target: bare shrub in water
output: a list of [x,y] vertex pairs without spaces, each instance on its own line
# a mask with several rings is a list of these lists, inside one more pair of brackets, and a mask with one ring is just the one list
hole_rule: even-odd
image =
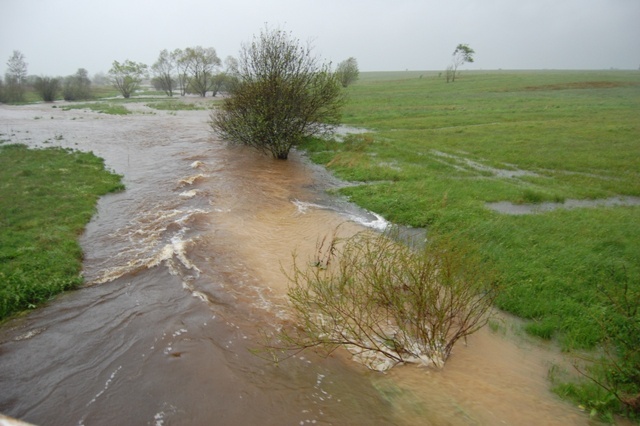
[[323,254],[309,266],[303,268],[295,258],[290,288],[288,293],[295,316],[296,326],[291,330],[281,332],[280,338],[287,349],[300,349],[318,347],[330,352],[341,346],[350,351],[356,360],[375,370],[383,371],[399,363],[417,363],[442,367],[449,356],[455,343],[478,330],[486,324],[496,293],[495,286],[481,269],[479,261],[468,252],[448,244],[429,243],[420,248],[411,248],[384,235],[361,233],[342,241],[335,238],[323,242]]

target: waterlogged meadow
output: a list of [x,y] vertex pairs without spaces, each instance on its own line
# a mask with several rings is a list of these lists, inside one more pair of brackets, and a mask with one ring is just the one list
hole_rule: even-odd
[[326,165],[342,178],[362,184],[340,189],[348,198],[396,223],[425,228],[432,234],[452,234],[480,245],[484,258],[498,268],[503,289],[496,302],[499,307],[528,320],[525,330],[541,338],[556,338],[565,349],[592,348],[605,337],[602,322],[608,301],[600,289],[627,285],[640,292],[640,205],[563,209],[526,215],[510,215],[489,210],[487,203],[510,202],[516,205],[573,200],[597,200],[626,195],[633,205],[640,193],[640,73],[636,71],[556,71],[518,72],[496,71],[492,72],[465,72],[457,82],[447,84],[439,73],[364,73],[359,82],[351,87],[343,121],[349,125],[369,129],[371,133],[349,136],[343,141],[312,140],[303,145],[314,161]]

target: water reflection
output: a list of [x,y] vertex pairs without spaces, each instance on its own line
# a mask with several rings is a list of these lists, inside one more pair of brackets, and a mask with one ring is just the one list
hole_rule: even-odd
[[487,203],[488,208],[499,213],[511,215],[521,215],[542,213],[562,209],[589,208],[623,206],[636,206],[640,205],[640,197],[627,196],[613,197],[605,199],[587,200],[568,199],[561,203],[557,202],[545,202],[534,204],[517,204],[509,202],[499,202]]

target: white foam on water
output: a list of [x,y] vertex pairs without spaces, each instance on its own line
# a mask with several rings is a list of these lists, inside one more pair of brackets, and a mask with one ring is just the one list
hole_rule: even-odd
[[[382,216],[374,212],[364,210],[365,214],[357,214],[345,212],[330,206],[328,206],[297,200],[293,200],[292,203],[296,206],[299,213],[304,215],[310,209],[330,210],[347,217],[351,221],[358,223],[366,227],[381,231],[386,230],[391,224],[382,217]],[[366,217],[368,216],[374,217],[373,219]]]
[[361,216],[355,215],[349,215],[349,218],[355,222],[359,223],[365,227],[372,228],[377,230],[382,231],[386,230],[391,224],[380,215],[371,211],[367,212],[375,217],[375,219],[369,220]]
[[202,179],[206,179],[210,176],[202,174],[198,174],[193,176],[192,176],[179,180],[179,184],[183,186],[186,185],[192,185],[197,181]]
[[119,366],[110,376],[105,383],[105,384],[102,390],[95,395],[94,398],[86,405],[88,406],[95,402],[102,395],[107,391],[110,385],[117,374],[122,368],[122,366]]
[[[129,249],[121,252],[115,257],[121,257],[128,260],[115,267],[104,270],[103,275],[92,281],[91,284],[100,284],[112,281],[121,277],[126,274],[142,269],[155,267],[164,262],[170,269],[172,274],[179,275],[179,270],[172,264],[171,260],[176,258],[182,266],[198,275],[201,271],[191,262],[187,255],[188,246],[193,241],[183,238],[189,229],[188,223],[197,215],[210,213],[206,210],[196,209],[186,211],[174,209],[158,215],[147,222],[138,222],[131,225],[132,230],[126,233],[133,244]],[[168,243],[161,246],[158,245],[165,236],[167,231],[171,225],[178,225],[179,229],[171,237]]]
[[326,206],[325,206],[313,203],[306,202],[298,200],[292,200],[293,204],[296,206],[299,213],[304,214],[311,208],[322,209],[330,209]]
[[48,328],[45,327],[41,327],[29,331],[21,335],[14,338],[13,340],[16,341],[27,340],[42,333],[43,332]]
[[194,189],[194,190],[185,191],[179,194],[180,197],[187,198],[192,198],[196,196],[198,192],[198,191]]

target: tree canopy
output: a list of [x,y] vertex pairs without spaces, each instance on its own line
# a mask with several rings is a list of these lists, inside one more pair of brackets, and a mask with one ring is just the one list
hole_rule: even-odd
[[25,60],[25,56],[18,50],[14,50],[11,56],[7,62],[7,70],[5,76],[5,84],[3,97],[6,101],[13,102],[21,102],[24,98],[24,93],[27,76],[27,64]]
[[266,29],[250,43],[241,48],[236,70],[229,88],[229,97],[225,99],[220,109],[213,112],[210,123],[213,129],[230,142],[247,145],[268,153],[279,159],[287,159],[290,149],[304,137],[321,134],[330,130],[339,123],[343,97],[338,79],[327,64],[323,64],[313,56],[310,47],[301,45],[299,41],[284,31]]
[[122,64],[117,61],[113,62],[112,67],[109,71],[110,78],[114,86],[120,91],[124,98],[130,98],[131,94],[139,88],[140,84],[147,74],[147,64],[139,63],[126,59]]
[[453,83],[455,80],[458,68],[465,63],[473,63],[475,51],[466,44],[458,44],[452,55],[452,61],[451,65],[447,69],[447,83],[450,79]]
[[359,76],[359,71],[357,61],[354,57],[351,57],[339,63],[337,67],[336,72],[337,77],[342,85],[345,88],[357,80]]

